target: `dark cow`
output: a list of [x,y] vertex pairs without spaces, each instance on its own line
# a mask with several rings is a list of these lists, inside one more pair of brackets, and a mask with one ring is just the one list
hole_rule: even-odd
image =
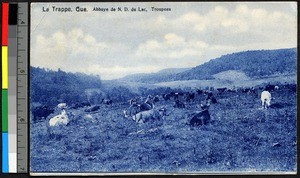
[[247,88],[243,88],[242,91],[243,93],[250,94],[256,94],[256,89],[254,87],[250,88],[249,87]]
[[167,101],[168,99],[169,101],[172,96],[171,94],[163,94],[162,97],[165,98],[163,99]]
[[285,88],[293,92],[296,92],[297,90],[297,85],[295,84],[290,84],[284,83],[286,84],[282,87]]
[[84,106],[91,106],[91,103],[87,101],[84,101],[80,103]]
[[140,109],[140,111],[145,111],[150,110],[154,108],[154,103],[155,97],[153,97],[150,95],[148,95],[148,96],[144,103],[142,103],[139,105]]
[[214,97],[212,92],[208,92],[206,99],[207,102],[211,103],[216,104],[217,102],[216,98]]
[[259,90],[263,90],[265,88],[263,86],[259,86],[258,88]]
[[155,97],[154,95],[153,101],[155,102],[159,102],[159,96],[157,94]]
[[87,106],[91,106],[91,104],[89,102],[85,101],[83,102],[76,102],[75,104],[71,105],[72,110],[73,109],[76,109],[81,108]]
[[96,106],[92,106],[84,110],[86,112],[92,112],[96,111],[100,109],[100,106],[98,105],[94,105]]
[[192,118],[189,123],[190,126],[200,126],[209,124],[211,122],[211,118],[208,110],[209,108],[209,104],[205,104],[207,105],[201,105],[202,111],[199,113],[195,114]]
[[220,93],[222,93],[226,91],[228,89],[226,88],[217,88],[217,91]]
[[72,104],[71,107],[73,109],[77,109],[85,106],[81,105],[83,104],[77,102],[77,103]]
[[275,85],[268,84],[268,86],[267,84],[264,90],[266,91],[270,91],[268,92],[273,91],[275,90]]
[[129,100],[129,104],[132,105],[137,104],[135,105],[139,105],[144,102],[143,99],[144,98],[140,96],[136,96],[138,97],[135,97]]
[[228,88],[226,91],[233,93],[237,91],[235,88]]
[[197,89],[197,94],[202,95],[200,94],[204,94],[204,91],[200,89]]
[[194,101],[195,95],[195,93],[192,93],[188,92],[186,98],[186,100],[187,102]]
[[101,103],[107,105],[112,105],[112,100],[110,99],[102,99]]
[[171,92],[170,95],[171,93],[171,98],[172,96],[174,100],[179,100],[179,97],[183,96],[185,94],[182,92]]
[[296,92],[297,91],[297,87],[296,84],[292,84],[288,85],[289,90],[293,92]]
[[152,110],[150,109],[152,109],[154,105],[153,104],[145,103],[147,102],[143,103],[139,105],[138,104],[140,111]]
[[180,100],[176,100],[174,106],[176,108],[185,108],[185,104],[181,101]]
[[52,112],[53,114],[55,110],[54,109],[49,107],[49,106],[44,105],[42,106],[37,107],[33,109],[32,108],[33,120],[35,122],[37,122],[43,119],[46,119]]

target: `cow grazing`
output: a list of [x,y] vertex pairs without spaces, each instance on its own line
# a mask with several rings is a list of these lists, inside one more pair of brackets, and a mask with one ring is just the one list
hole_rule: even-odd
[[73,109],[77,109],[85,106],[81,105],[81,103],[77,102],[71,105],[72,110]]
[[171,96],[172,98],[171,94],[163,94],[162,97],[163,97],[165,101],[170,100]]
[[217,88],[217,90],[219,93],[219,94],[223,93],[228,89],[226,88]]
[[49,120],[49,125],[52,127],[60,125],[67,125],[69,123],[69,119],[65,110],[63,109],[61,113],[61,114],[55,116]]
[[185,94],[182,92],[171,92],[170,95],[171,93],[171,98],[172,96],[174,100],[179,100],[179,97],[183,96]]
[[166,109],[162,108],[158,110],[152,109],[147,111],[143,111],[136,114],[132,116],[132,118],[135,122],[140,123],[144,123],[152,120],[153,121],[157,120],[161,120],[164,115],[165,117],[166,113]]
[[261,97],[262,107],[266,109],[269,107],[270,107],[271,103],[271,95],[269,91],[264,91],[261,93]]
[[112,100],[110,99],[102,99],[101,103],[107,105],[112,105]]
[[72,110],[73,109],[76,109],[84,107],[91,106],[91,104],[89,102],[85,101],[81,102],[77,102],[71,105]]
[[285,88],[293,92],[297,92],[297,85],[295,84],[289,84],[285,83],[283,87],[284,88]]
[[216,104],[217,103],[217,99],[213,96],[212,92],[209,92],[207,95],[206,100],[209,104],[210,103]]
[[251,94],[256,94],[256,90],[253,86],[252,88],[246,87],[248,88],[243,88],[242,91],[244,93],[249,94],[253,93]]
[[192,93],[188,92],[186,98],[186,100],[187,102],[194,101],[195,97],[195,93]]
[[91,103],[87,101],[84,101],[80,103],[85,107],[86,106],[91,106]]
[[228,92],[232,92],[233,93],[237,91],[236,88],[228,88],[227,90]]
[[185,108],[185,105],[182,101],[176,100],[174,106],[176,108]]
[[201,105],[202,111],[199,113],[195,114],[192,118],[189,123],[190,126],[200,126],[209,124],[211,122],[211,118],[208,110],[209,108],[209,104],[204,104],[206,105]]
[[204,94],[204,91],[200,89],[197,89],[197,94],[202,95],[200,94]]
[[270,91],[268,92],[273,91],[275,90],[275,85],[268,84],[268,86],[267,84],[264,90],[266,91]]
[[84,110],[86,112],[94,112],[100,109],[100,106],[98,105],[94,105],[96,106],[92,106]]
[[54,113],[55,110],[54,109],[49,107],[49,106],[44,105],[42,106],[37,107],[33,109],[32,110],[33,118],[33,122],[36,122],[40,120],[45,119],[52,113]]
[[159,102],[159,96],[157,94],[155,97],[154,95],[153,102]]

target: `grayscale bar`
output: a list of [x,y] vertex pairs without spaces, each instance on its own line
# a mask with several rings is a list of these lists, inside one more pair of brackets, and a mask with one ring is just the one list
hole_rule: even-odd
[[8,141],[9,159],[9,172],[12,173],[17,173],[17,115],[17,93],[16,89],[17,81],[17,25],[9,25],[8,30],[9,30],[8,43],[9,47],[8,48],[8,86],[9,84],[8,92],[8,137],[9,143]]
[[18,17],[17,40],[18,44],[17,48],[18,50],[16,73],[17,73],[17,151],[17,173],[27,173],[28,171],[28,119],[28,97],[27,93],[28,89],[28,42],[28,3],[18,3]]

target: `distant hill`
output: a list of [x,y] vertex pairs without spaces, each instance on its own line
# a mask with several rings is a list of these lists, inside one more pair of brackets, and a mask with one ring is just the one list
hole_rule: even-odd
[[[166,69],[160,70],[159,72],[155,73],[141,73],[128,75],[120,79],[117,80],[120,81],[133,82],[150,83],[156,83],[159,77],[160,79],[158,80],[168,80],[168,78],[174,76],[174,75],[188,70],[192,68],[168,68]],[[150,82],[145,82],[148,80]]]
[[[216,78],[215,74],[221,73],[227,71],[239,71],[244,73],[247,75],[244,77],[257,78],[261,78],[266,77],[271,75],[286,74],[296,74],[297,50],[296,48],[291,48],[289,49],[267,50],[260,50],[246,51],[240,52],[224,55],[218,58],[210,60],[210,61],[203,64],[190,69],[182,70],[184,69],[172,69],[173,72],[169,72],[165,73],[161,72],[149,74],[137,74],[125,77],[120,80],[125,81],[147,83],[155,83],[175,81],[188,80],[207,80]],[[170,71],[167,68],[166,71]]]

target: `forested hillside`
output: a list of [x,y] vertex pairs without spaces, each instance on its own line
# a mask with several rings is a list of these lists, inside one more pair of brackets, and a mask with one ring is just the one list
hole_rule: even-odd
[[134,77],[124,77],[123,80],[130,79],[131,82],[136,82],[153,83],[173,81],[188,80],[193,80],[214,79],[213,75],[224,71],[233,70],[243,71],[248,77],[255,78],[259,78],[271,75],[278,74],[288,74],[286,73],[294,74],[296,73],[297,53],[297,48],[292,48],[290,49],[268,50],[260,50],[239,52],[230,54],[224,55],[218,58],[210,60],[210,61],[203,64],[182,72],[166,74],[163,75],[159,73],[151,74],[147,75],[145,74],[138,76]]
[[68,73],[60,70],[56,71],[48,70],[49,69],[30,67],[30,96],[31,102],[35,102],[46,103],[50,105],[54,105],[60,102],[65,102],[69,103],[71,102],[82,101],[86,99],[84,90],[91,88],[101,88],[102,84],[99,76],[89,75],[84,74],[80,73]]
[[200,65],[190,70],[177,74],[174,80],[202,79],[211,78],[213,74],[216,74],[223,71],[232,70],[239,70],[245,72],[246,75],[250,77],[260,77],[267,76],[275,74],[288,73],[296,73],[297,52],[295,47],[291,49],[269,50],[261,50],[240,52],[231,54],[228,54],[212,60],[202,65]]

